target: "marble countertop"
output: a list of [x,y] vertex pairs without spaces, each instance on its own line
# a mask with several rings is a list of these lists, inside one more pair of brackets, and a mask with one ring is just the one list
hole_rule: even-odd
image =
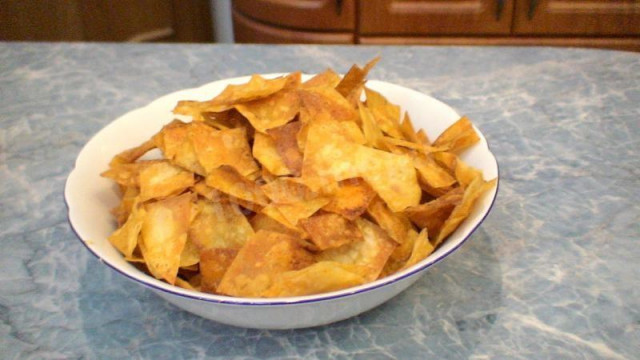
[[[118,358],[191,359],[210,357],[232,358],[409,359],[414,358],[481,359],[638,359],[640,348],[640,54],[600,50],[476,47],[398,47],[62,44],[0,43],[0,357],[4,359]],[[62,188],[79,151],[90,137],[115,118],[166,93],[233,76],[298,70],[313,74],[330,66],[344,73],[353,62],[362,63],[378,54],[383,58],[369,77],[397,83],[432,95],[470,117],[485,134],[502,168],[500,194],[491,215],[465,246],[431,270],[410,289],[380,307],[352,319],[319,328],[285,331],[248,330],[218,324],[184,312],[98,262],[76,238],[68,223]]]

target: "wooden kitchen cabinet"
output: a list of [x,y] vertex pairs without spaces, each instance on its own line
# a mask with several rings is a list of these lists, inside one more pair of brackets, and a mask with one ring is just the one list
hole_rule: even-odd
[[117,1],[93,0],[0,0],[0,40],[41,41],[130,41],[134,42],[157,41],[205,42],[213,40],[212,26],[208,0],[139,0]]
[[234,0],[234,29],[237,42],[298,43],[420,44],[495,45],[532,45],[599,47],[640,51],[640,0],[624,0],[286,0]]
[[315,30],[353,31],[355,27],[355,0],[345,0],[341,1],[329,0],[236,0],[233,4],[234,9],[245,16],[269,24],[298,29]]
[[491,0],[379,0],[375,1],[359,1],[360,27],[360,35],[446,35],[469,34],[509,34],[511,29],[513,2],[505,0],[501,1]]
[[640,36],[640,1],[624,0],[516,0],[517,11],[514,18],[514,33],[528,35],[564,35],[587,36]]
[[233,11],[234,34],[236,42],[249,43],[317,43],[350,44],[355,42],[356,6],[356,0],[343,0],[339,1],[331,0],[235,0],[233,4]]

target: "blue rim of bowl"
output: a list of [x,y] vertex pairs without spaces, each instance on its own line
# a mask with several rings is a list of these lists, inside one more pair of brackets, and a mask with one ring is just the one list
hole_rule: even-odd
[[[327,293],[307,296],[286,297],[290,300],[271,300],[267,298],[239,298],[221,295],[202,293],[211,296],[215,296],[223,299],[214,299],[194,294],[185,294],[161,287],[128,274],[104,259],[92,249],[86,243],[78,233],[70,219],[71,209],[67,200],[67,186],[76,168],[76,163],[69,174],[65,183],[64,198],[68,211],[67,221],[77,238],[89,252],[101,262],[123,276],[152,290],[158,291],[183,298],[224,305],[237,306],[277,306],[306,304],[325,301],[329,301],[352,296],[371,291],[409,278],[427,269],[443,260],[462,246],[475,232],[485,220],[493,208],[499,192],[500,178],[500,168],[497,159],[492,151],[488,141],[486,141],[486,145],[496,164],[496,190],[487,210],[467,235],[456,245],[436,258],[417,267],[399,276],[392,275],[368,284],[361,285],[351,292],[345,289]],[[149,277],[149,275],[142,273],[142,275]],[[165,285],[176,287],[168,283]],[[414,91],[413,89],[405,88]]]

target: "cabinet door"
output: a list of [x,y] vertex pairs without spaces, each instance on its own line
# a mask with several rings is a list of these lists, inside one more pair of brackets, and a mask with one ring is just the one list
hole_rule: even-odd
[[249,18],[277,26],[309,30],[355,30],[355,0],[233,0],[233,6],[235,11]]
[[53,0],[47,1],[46,6],[42,1],[34,0],[2,0],[0,4],[0,41],[72,41],[83,40],[83,35],[81,11],[76,1],[60,0]]
[[168,41],[203,42],[212,40],[212,29],[208,0],[140,0],[118,1],[92,0],[0,0],[0,40],[22,40],[55,41],[65,40],[84,41]]
[[259,22],[244,16],[234,9],[233,12],[233,18],[234,38],[237,43],[307,43],[334,44],[354,44],[354,36],[353,32],[328,32],[293,29],[270,25]]
[[373,1],[359,1],[360,35],[409,35],[413,36],[428,35],[488,34],[509,34],[512,23],[513,0],[377,0]]
[[628,0],[517,0],[516,7],[516,13],[514,17],[514,32],[518,34],[579,35],[640,35],[640,1]]

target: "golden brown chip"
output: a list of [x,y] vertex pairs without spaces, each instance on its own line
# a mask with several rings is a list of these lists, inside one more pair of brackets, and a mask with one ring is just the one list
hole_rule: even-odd
[[229,296],[254,297],[262,297],[272,285],[276,276],[284,272],[303,268],[314,262],[310,253],[302,247],[296,239],[284,234],[265,231],[259,231],[248,239],[246,244],[241,249],[225,273],[216,291]]
[[431,146],[432,145],[424,129],[420,129],[416,134],[418,141],[427,146]]
[[124,187],[124,191],[122,191],[122,197],[120,202],[118,206],[111,210],[111,212],[116,218],[119,227],[123,225],[127,220],[131,212],[133,206],[139,194],[139,189],[135,186]]
[[261,188],[265,195],[274,203],[287,204],[314,199],[318,197],[318,193],[314,192],[307,186],[295,178],[280,177],[262,186]]
[[432,154],[432,156],[437,163],[451,174],[455,174],[455,170],[457,165],[458,158],[455,154],[448,152],[437,152]]
[[363,240],[350,243],[346,245],[336,248],[332,248],[321,252],[316,256],[319,261],[334,261],[342,263],[363,266],[367,268],[365,279],[368,281],[373,281],[379,276],[386,262],[396,246],[396,243],[378,226],[366,220],[360,218],[356,220],[363,236]]
[[326,130],[334,126],[323,124],[335,122],[329,119],[318,118],[311,126],[305,152],[303,167],[303,178],[309,179],[306,184],[313,184],[319,178],[331,178],[337,181],[357,177],[362,177],[394,211],[402,211],[407,207],[419,204],[421,192],[411,158],[405,155],[394,154],[349,142]]
[[428,236],[428,231],[425,227],[419,234],[416,238],[413,247],[410,258],[409,258],[401,269],[405,269],[410,267],[416,264],[424,259],[431,254],[434,250],[434,246],[430,242]]
[[299,221],[301,227],[309,234],[311,241],[317,249],[324,250],[337,247],[348,244],[355,241],[360,241],[363,239],[361,231],[355,223],[337,214],[331,213],[318,214]]
[[175,281],[175,285],[181,288],[194,291],[198,291],[198,289],[191,285],[188,281],[184,280],[179,277],[176,277]]
[[126,222],[111,235],[108,239],[110,243],[126,257],[132,257],[134,250],[138,244],[138,237],[145,219],[146,211],[142,208],[134,204],[132,206],[132,210]]
[[125,187],[139,187],[139,174],[144,168],[162,161],[160,160],[150,160],[148,161],[143,161],[132,163],[124,163],[112,166],[100,175],[107,178],[108,178]]
[[199,181],[192,186],[192,191],[208,200],[215,202],[223,202],[227,200],[223,194],[219,191],[213,188],[206,185],[205,181]]
[[275,206],[268,206],[261,209],[260,213],[272,219],[285,227],[294,231],[303,231],[289,221],[288,221],[280,210]]
[[330,203],[323,207],[324,210],[339,214],[350,220],[354,220],[365,212],[371,201],[376,195],[375,191],[361,178],[355,178],[351,179],[347,179],[339,182],[339,187],[331,199]]
[[336,90],[348,100],[355,108],[360,100],[361,95],[366,79],[367,74],[379,60],[381,58],[377,57],[366,64],[364,68],[361,68],[354,64],[336,87]]
[[[309,237],[302,230],[290,228],[284,225],[280,222],[275,220],[271,217],[265,214],[261,213],[257,213],[250,219],[250,223],[255,233],[261,230],[265,230],[273,232],[277,232],[289,235],[293,237],[302,239]],[[283,220],[281,221],[286,221],[282,216]]]
[[214,128],[219,130],[223,130],[240,127],[248,128],[250,125],[244,116],[234,109],[230,109],[225,111],[219,112],[208,112],[202,113],[202,121],[206,124]]
[[380,56],[377,56],[372,59],[363,67],[363,70],[367,75],[375,65],[379,62],[381,58]]
[[470,214],[477,199],[496,184],[496,179],[486,182],[481,178],[477,178],[465,189],[463,197],[461,202],[457,204],[442,226],[435,240],[434,246],[437,246],[463,222]]
[[202,291],[201,286],[202,279],[202,275],[199,273],[198,273],[194,275],[190,277],[189,276],[188,282],[191,287],[197,291]]
[[457,187],[442,196],[423,204],[416,206],[407,208],[405,212],[409,217],[411,221],[421,228],[427,228],[433,239],[439,234],[444,223],[450,215],[454,208],[462,201],[463,195],[463,188]]
[[284,272],[275,276],[272,285],[262,294],[267,297],[301,296],[335,291],[363,284],[366,280],[362,274],[365,270],[358,266],[329,261],[322,261],[302,269]]
[[173,109],[173,113],[177,115],[181,115],[190,116],[194,122],[201,122],[205,121],[205,113],[225,113],[231,108],[227,105],[215,105],[208,101],[180,100]]
[[130,149],[128,149],[118,154],[114,157],[110,163],[110,167],[112,167],[123,164],[130,163],[134,162],[148,152],[157,147],[153,139],[149,139],[140,145]]
[[366,142],[367,145],[382,150],[386,150],[387,148],[382,131],[379,127],[372,114],[370,110],[363,103],[358,103],[359,112],[363,131]]
[[157,145],[162,151],[166,159],[170,160],[176,165],[203,176],[206,174],[199,162],[195,151],[193,145],[188,136],[189,124],[178,121],[174,121],[167,125],[157,134],[153,138]]
[[271,129],[267,132],[272,138],[275,143],[276,149],[280,157],[292,174],[299,176],[301,171],[302,163],[302,154],[299,148],[298,148],[297,135],[301,128],[302,122],[296,121],[283,126]]
[[330,114],[331,118],[340,121],[358,121],[358,114],[356,110],[347,99],[346,99],[335,89],[327,87],[314,87],[312,88],[305,88],[298,91],[304,107],[308,112],[311,118],[317,116],[317,114],[326,112]]
[[399,124],[400,118],[400,107],[391,103],[381,94],[368,88],[365,88],[366,100],[367,107],[371,110],[380,128],[385,133],[396,139],[403,139]]
[[311,87],[330,87],[335,88],[341,80],[340,76],[336,72],[331,69],[328,69],[323,72],[316,75],[302,84],[302,87],[308,88]]
[[195,184],[193,173],[176,166],[167,161],[160,161],[145,167],[141,170],[139,175],[140,195],[141,202],[156,198],[157,199],[164,198],[173,195],[177,195]]
[[409,114],[405,112],[403,120],[400,126],[400,130],[404,138],[408,141],[425,145],[421,139],[420,140],[414,128],[411,120]]
[[309,217],[324,206],[330,201],[329,198],[324,197],[312,198],[314,199],[300,201],[293,203],[286,203],[280,204],[276,203],[272,203],[264,207],[261,211],[275,220],[292,229],[297,229],[298,221]]
[[263,168],[268,170],[272,174],[277,176],[290,175],[291,172],[279,154],[275,142],[271,136],[257,132],[255,135],[253,147],[253,156],[262,164]]
[[283,89],[289,80],[289,77],[280,77],[273,79],[266,79],[258,75],[253,75],[247,83],[235,85],[228,85],[220,94],[209,102],[213,105],[231,105],[259,99],[269,96]]
[[226,166],[222,166],[214,170],[212,170],[206,178],[206,184],[209,186],[233,197],[263,206],[267,204],[268,200],[258,185],[254,182],[243,177],[233,168]]
[[186,242],[190,219],[192,194],[185,194],[145,205],[146,214],[142,227],[139,245],[146,264],[152,275],[159,279],[163,279],[173,285],[180,265],[181,254]]
[[474,168],[468,165],[464,162],[458,159],[456,162],[455,175],[458,182],[464,189],[471,184],[475,179],[482,179],[483,177],[482,171]]
[[215,293],[219,284],[227,270],[239,252],[239,249],[219,248],[211,248],[201,252],[200,259],[201,287],[203,292]]
[[294,118],[299,111],[300,105],[300,99],[297,91],[293,89],[291,90],[283,90],[264,98],[246,103],[235,105],[235,108],[243,115],[244,115],[255,129],[260,132],[265,133],[267,130],[285,125]]
[[188,236],[183,250],[181,254],[180,263],[180,268],[192,268],[199,263],[200,257],[200,251],[198,247],[194,243],[190,237]]
[[409,149],[412,149],[418,151],[423,154],[429,154],[437,151],[441,151],[444,149],[425,145],[421,143],[414,143],[406,140],[393,138],[386,136],[383,139],[387,147],[393,146],[402,147]]
[[354,64],[347,73],[343,76],[341,80],[336,87],[336,91],[349,100],[351,94],[355,92],[360,93],[365,82],[366,74],[363,69],[358,66]]
[[263,206],[259,204],[241,199],[232,196],[228,196],[228,201],[241,207],[252,212],[258,212],[262,210]]
[[207,174],[222,165],[227,165],[236,169],[241,175],[246,176],[259,170],[251,154],[251,150],[248,144],[244,128],[239,128],[224,130],[216,130],[207,125],[200,123],[192,123],[188,128],[188,136],[192,144],[199,163]]
[[424,191],[434,196],[440,196],[447,192],[456,183],[456,179],[450,175],[448,171],[440,166],[431,156],[427,156],[419,153],[415,153],[410,156],[412,156],[414,165],[418,173],[420,185]]
[[189,238],[198,249],[202,251],[212,248],[240,248],[254,232],[253,229],[244,215],[234,204],[224,203],[217,203],[200,200],[197,204],[200,211],[191,224],[189,231]]
[[434,141],[433,146],[446,148],[452,152],[458,154],[476,143],[480,140],[471,123],[467,117],[463,116],[457,121],[449,127]]
[[402,213],[393,213],[382,200],[376,197],[370,204],[367,211],[368,213],[375,221],[399,246],[392,255],[394,259],[405,259],[409,256],[411,248],[410,241],[413,236],[415,231],[409,219]]

